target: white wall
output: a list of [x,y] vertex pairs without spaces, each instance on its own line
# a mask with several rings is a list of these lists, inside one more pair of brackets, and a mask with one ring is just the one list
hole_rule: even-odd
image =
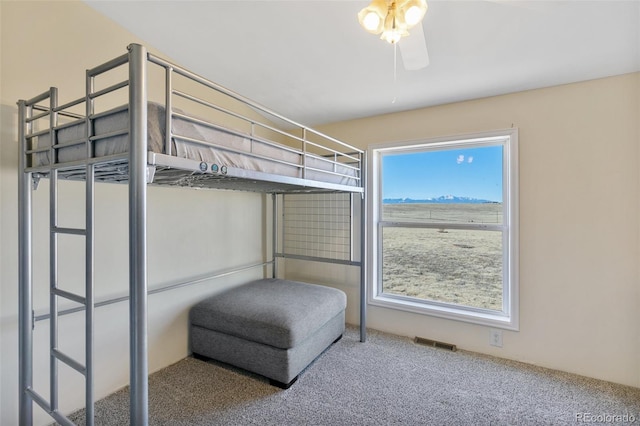
[[[639,244],[640,226],[640,128],[640,73],[627,75],[339,123],[323,127],[323,131],[363,148],[372,143],[412,140],[519,127],[520,205],[520,332],[504,331],[504,347],[498,348],[489,345],[489,329],[478,325],[375,307],[369,307],[368,324],[372,328],[409,336],[420,336],[456,344],[463,349],[485,353],[624,384],[640,387],[640,249]],[[326,266],[289,264],[288,272],[311,280],[328,275]],[[344,268],[335,268],[334,275],[345,274]],[[354,281],[349,281],[347,289],[353,293]]]
[[[13,2],[1,1],[1,24],[0,181],[0,277],[1,365],[0,425],[17,425],[18,379],[17,315],[18,311],[17,204],[18,151],[17,146],[17,100],[32,97],[54,86],[59,87],[61,104],[83,95],[85,70],[124,53],[129,43],[142,42],[80,2]],[[264,221],[264,199],[260,194],[150,187],[148,193],[149,288],[202,274],[263,261],[265,244],[263,239]],[[263,270],[259,268],[239,274],[151,296],[149,300],[149,369],[154,372],[187,356],[187,313],[191,305],[208,294],[261,275]],[[98,184],[96,188],[96,299],[126,295],[128,286],[127,186]],[[127,384],[129,359],[128,302],[96,309],[96,396],[102,397]],[[43,180],[34,195],[35,289],[34,303],[37,315],[47,310],[48,239],[48,180]],[[59,185],[61,218],[71,226],[83,226],[84,184],[75,182],[64,182]],[[48,320],[36,324],[34,347],[34,381],[36,392],[48,396]],[[83,262],[82,240],[70,238],[60,242],[60,278],[72,288],[80,288],[82,271],[72,260]],[[60,319],[60,348],[83,362],[83,314],[73,314]],[[60,369],[61,410],[66,413],[83,405],[83,378],[63,365]],[[47,424],[52,420],[34,404],[35,424]]]

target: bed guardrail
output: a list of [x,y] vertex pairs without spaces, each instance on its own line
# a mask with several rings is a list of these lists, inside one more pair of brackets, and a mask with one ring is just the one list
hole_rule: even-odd
[[[300,143],[302,147],[296,151],[304,156],[313,154],[308,151],[308,145],[331,153],[343,159],[347,159],[351,162],[362,164],[363,158],[363,151],[339,140],[294,121],[239,94],[168,61],[149,53],[149,61],[154,63],[164,68],[166,73],[165,82],[166,86],[165,99],[167,117],[165,122],[169,123],[175,113],[172,107],[172,94],[181,97],[247,122],[251,125],[250,137],[259,140],[254,132],[255,126],[277,133]],[[200,98],[173,88],[173,77],[174,73],[200,84],[219,93],[223,94],[268,116],[276,119],[291,127],[298,129],[303,133],[301,137],[268,124],[250,118],[244,115],[219,106]],[[329,142],[344,149],[344,151],[329,148],[319,143],[315,143],[307,137],[308,133],[315,135],[325,142]],[[171,154],[171,129],[167,126],[165,146],[165,153]],[[336,161],[336,165],[345,163]],[[302,164],[303,172],[306,167]]]
[[[162,68],[165,74],[164,103],[165,121],[163,155],[175,156],[173,140],[181,140],[202,146],[208,146],[274,163],[281,163],[299,170],[299,178],[310,179],[310,172],[323,176],[334,176],[348,180],[357,192],[363,185],[364,151],[281,115],[251,100],[157,56],[147,53],[147,61]],[[108,181],[113,174],[121,182],[123,175],[122,160],[127,158],[126,152],[120,155],[96,156],[94,148],[96,142],[128,134],[128,129],[98,135],[92,134],[70,141],[56,142],[55,137],[58,132],[79,123],[85,123],[88,129],[92,129],[97,119],[126,107],[129,102],[123,101],[126,106],[96,112],[96,101],[112,96],[130,85],[129,79],[121,80],[96,90],[96,77],[105,75],[112,79],[110,72],[128,63],[129,55],[123,55],[87,71],[86,96],[58,105],[57,99],[47,105],[41,104],[49,98],[49,91],[26,101],[28,111],[25,124],[30,130],[25,133],[27,144],[22,155],[26,155],[26,171],[46,175],[52,169],[65,170],[80,169],[88,163],[101,164],[97,171],[100,179],[101,169],[105,171],[103,180]],[[249,152],[242,150],[174,132],[174,119],[180,119],[249,140],[252,144]],[[249,116],[246,111],[237,111],[193,93],[202,91],[220,94],[255,112],[256,116]],[[255,151],[254,147],[256,143],[281,149],[297,156],[297,160],[275,158]],[[62,161],[57,156],[59,150],[78,146],[86,144],[86,158]],[[211,119],[205,111],[202,118],[190,111],[181,111],[175,108],[177,99],[223,117],[222,120]],[[200,88],[185,90],[176,83],[183,84],[182,78],[195,83]],[[34,160],[49,152],[47,164],[40,164]],[[45,126],[38,127],[46,118],[50,122]],[[192,172],[201,172],[195,163]],[[108,170],[106,164],[117,164]],[[239,123],[234,126],[228,125],[232,121]],[[84,103],[84,112],[78,112]],[[78,173],[73,173],[74,179],[79,177]]]

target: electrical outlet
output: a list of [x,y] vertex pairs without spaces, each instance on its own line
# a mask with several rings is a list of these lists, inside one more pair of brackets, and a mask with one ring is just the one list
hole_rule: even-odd
[[498,347],[503,347],[502,330],[492,329],[491,329],[490,332],[490,345]]

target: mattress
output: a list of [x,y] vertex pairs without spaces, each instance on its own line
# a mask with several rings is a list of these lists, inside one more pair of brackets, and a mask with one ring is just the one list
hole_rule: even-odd
[[[172,150],[171,155],[213,165],[230,167],[267,173],[271,174],[353,186],[359,186],[358,170],[347,165],[336,164],[320,156],[296,152],[289,147],[273,142],[252,139],[249,135],[238,134],[232,130],[216,128],[174,116],[172,120]],[[127,132],[129,125],[128,106],[123,106],[96,117],[93,121],[93,135],[105,137],[94,141],[94,157],[104,157],[128,152],[129,140]],[[149,102],[147,111],[148,151],[164,154],[166,116],[164,106]],[[63,145],[86,139],[86,122],[76,122],[69,125],[60,127],[57,133],[58,144]],[[84,143],[57,149],[57,163],[65,163],[86,159],[86,147]],[[50,151],[44,151],[32,154],[32,167],[39,167],[51,164]],[[39,137],[33,149],[51,146],[50,135],[46,134]],[[303,176],[302,165],[306,165],[307,169]]]

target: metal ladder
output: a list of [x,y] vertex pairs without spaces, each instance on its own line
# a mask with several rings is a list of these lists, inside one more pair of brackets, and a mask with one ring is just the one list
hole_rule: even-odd
[[[35,402],[61,425],[75,425],[72,421],[59,411],[59,386],[58,369],[60,361],[84,376],[85,380],[85,397],[86,425],[94,425],[93,339],[95,302],[94,297],[94,213],[95,165],[87,162],[86,166],[85,193],[85,228],[58,227],[58,184],[57,151],[60,147],[57,142],[56,128],[58,121],[57,88],[52,87],[48,95],[50,103],[48,110],[41,114],[33,115],[33,105],[26,105],[27,140],[32,132],[32,122],[49,115],[49,131],[51,145],[49,151],[51,169],[48,174],[49,183],[49,315],[50,396],[48,401],[34,390],[32,384],[25,390]],[[58,274],[59,254],[59,235],[70,235],[85,238],[85,295],[73,293],[62,289]],[[60,350],[58,337],[59,323],[59,314],[58,303],[60,298],[72,301],[81,305],[85,312],[85,360],[84,364]],[[92,144],[90,140],[92,129],[90,118],[93,107],[91,99],[87,96],[86,126],[87,130],[87,159],[92,157]],[[88,85],[92,85],[92,79],[88,79]],[[31,414],[26,416],[30,424]],[[32,370],[32,358],[29,362]]]
[[[62,362],[72,368],[85,377],[85,394],[86,424],[93,425],[94,419],[93,349],[94,345],[93,338],[95,305],[94,300],[94,234],[93,230],[94,212],[94,165],[87,165],[85,213],[85,228],[64,228],[58,226],[58,170],[52,170],[50,174],[50,340],[50,409],[55,412],[58,408],[58,362]],[[85,292],[84,296],[63,290],[59,287],[58,272],[58,235],[73,235],[85,238]],[[61,351],[58,347],[58,302],[59,298],[70,300],[83,306],[85,311],[85,361],[84,365]]]
[[[125,87],[129,87],[129,136],[131,143],[128,155],[129,173],[129,236],[130,402],[130,423],[143,426],[148,424],[147,298],[146,232],[147,148],[146,142],[147,66],[148,56],[145,48],[137,44],[130,44],[127,53],[86,71],[86,95],[61,106],[57,104],[57,89],[53,88],[29,100],[20,100],[18,115],[19,125],[18,136],[22,150],[19,162],[19,242],[19,322],[19,417],[21,425],[32,425],[34,401],[61,425],[74,425],[69,419],[59,411],[58,390],[58,365],[63,363],[85,376],[86,425],[94,425],[94,311],[97,306],[94,297],[94,191],[97,165],[100,171],[100,161],[96,161],[93,150],[93,142],[101,138],[93,135],[94,99]],[[50,401],[40,395],[33,389],[33,331],[35,320],[33,309],[32,191],[42,175],[50,178],[50,392]],[[85,295],[74,294],[59,287],[58,278],[58,237],[62,235],[72,235],[85,238]],[[81,363],[58,349],[58,318],[64,311],[58,311],[58,302],[60,298],[79,303],[85,311],[85,364]],[[84,228],[68,228],[58,226],[58,178],[64,178],[70,170],[77,179],[75,172],[84,168],[86,187]],[[58,115],[85,120],[87,132],[79,141],[62,144],[57,143]],[[95,90],[96,76],[128,63],[128,79],[99,90]],[[67,146],[84,144],[86,148],[86,161],[73,161],[63,165],[57,162],[57,150]],[[49,152],[50,160],[48,167],[31,167],[30,155]],[[32,139],[50,134],[51,146],[43,148],[33,148]],[[33,123],[46,117],[50,119],[48,128],[35,132]],[[83,103],[87,112],[81,116],[67,110]],[[48,99],[50,104],[47,108],[39,105]],[[44,111],[34,115],[33,110]]]

